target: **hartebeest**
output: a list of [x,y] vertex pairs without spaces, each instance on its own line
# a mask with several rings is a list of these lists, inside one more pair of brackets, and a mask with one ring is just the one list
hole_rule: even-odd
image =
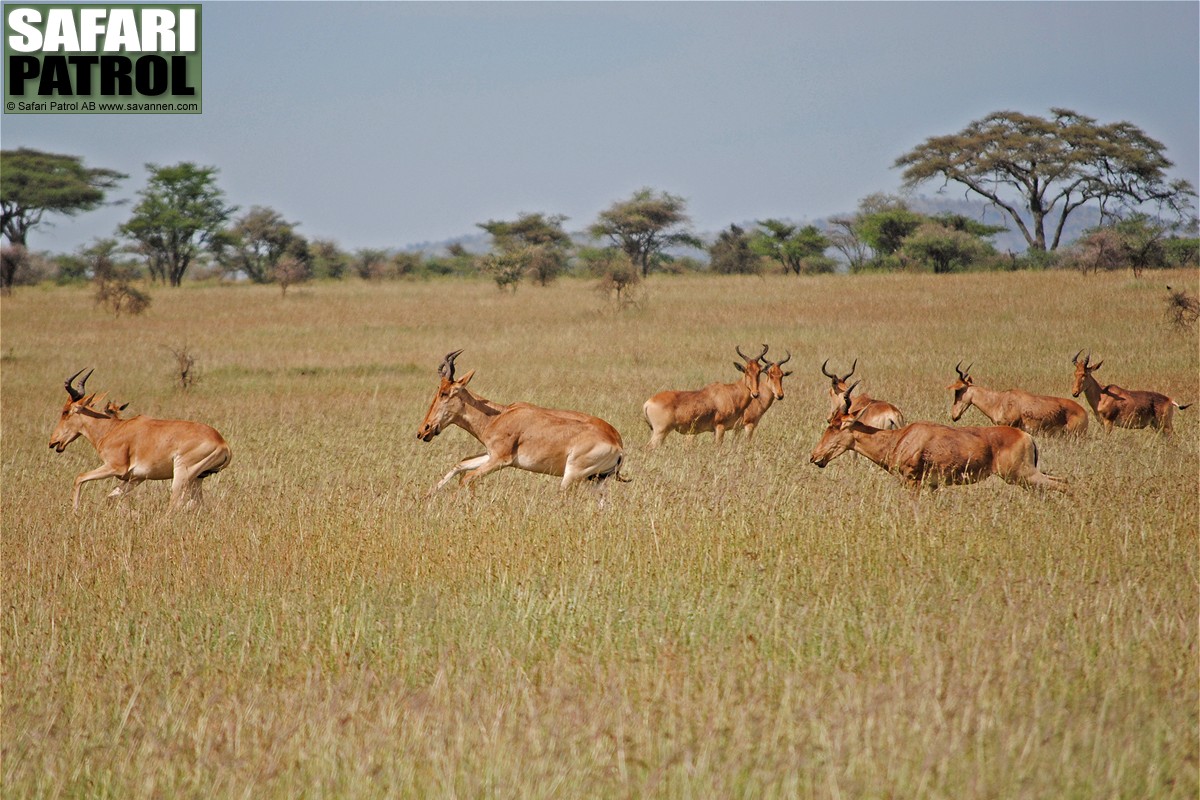
[[544,408],[521,402],[504,406],[474,394],[467,387],[474,374],[474,370],[455,380],[455,360],[463,351],[458,350],[446,355],[439,369],[440,382],[430,407],[417,433],[417,438],[428,443],[449,425],[456,425],[469,433],[486,447],[487,453],[461,460],[430,492],[442,488],[455,476],[465,472],[461,482],[468,487],[477,479],[493,471],[507,467],[562,477],[561,487],[565,489],[583,480],[596,480],[602,489],[609,478],[621,480],[620,473],[624,458],[622,438],[617,430],[604,420],[580,412]]
[[972,404],[995,424],[1009,426],[1035,434],[1062,434],[1080,436],[1086,432],[1088,421],[1086,411],[1077,402],[1063,398],[1035,395],[1016,388],[1003,391],[991,390],[975,384],[969,373],[970,366],[962,370],[960,361],[955,368],[959,378],[946,388],[954,393],[950,415],[953,421],[958,421]]
[[1089,352],[1082,363],[1078,359],[1082,349],[1072,359],[1075,369],[1072,396],[1077,398],[1082,392],[1106,432],[1110,432],[1114,426],[1125,428],[1137,428],[1150,427],[1160,430],[1164,436],[1171,436],[1173,415],[1176,408],[1183,410],[1192,404],[1181,404],[1169,397],[1160,393],[1148,391],[1126,390],[1114,384],[1101,386],[1092,374],[1102,366],[1104,360],[1091,364]]
[[1042,473],[1038,467],[1038,448],[1029,433],[1005,426],[979,427],[954,427],[918,421],[897,430],[884,430],[863,424],[860,415],[850,412],[853,385],[848,388],[844,406],[832,415],[827,429],[811,454],[811,462],[822,469],[835,458],[848,450],[862,454],[890,473],[898,475],[913,491],[914,501],[922,486],[954,485],[976,483],[994,474],[1015,485],[1067,491],[1067,481]]
[[191,421],[154,419],[140,415],[125,419],[118,414],[124,407],[109,402],[97,408],[97,395],[84,395],[84,388],[91,371],[81,380],[78,389],[73,385],[82,370],[64,382],[69,397],[48,445],[60,453],[80,435],[90,442],[104,462],[101,467],[78,475],[73,483],[72,506],[78,510],[82,483],[114,477],[121,481],[109,496],[120,498],[145,480],[172,480],[170,510],[200,502],[202,498],[202,480],[229,465],[232,451],[224,438],[211,426]]
[[[890,403],[872,398],[864,393],[852,399],[851,414],[861,414],[860,420],[863,424],[880,429],[900,429],[906,424],[903,413],[895,406]],[[857,364],[857,358],[853,362],[851,370],[842,377],[828,371],[828,358],[821,367],[822,374],[831,379],[829,394],[831,418],[841,410],[848,396],[849,378],[854,374]]]
[[766,358],[767,347],[764,343],[764,353],[759,359],[765,366],[760,374],[758,397],[751,401],[742,415],[740,426],[744,428],[749,442],[762,418],[776,400],[782,401],[784,397],[783,378],[792,374],[792,371],[784,371],[781,366],[791,359],[790,351],[785,351],[785,358],[777,363]]
[[651,436],[647,447],[656,448],[670,431],[688,435],[713,431],[717,445],[722,442],[725,431],[740,424],[750,403],[759,397],[761,389],[759,379],[764,367],[760,361],[769,348],[765,344],[759,356],[752,358],[742,353],[739,346],[734,348],[745,364],[734,362],[734,367],[743,374],[742,379],[732,384],[712,383],[698,390],[670,391],[659,392],[648,399],[643,406],[644,416],[651,428]]

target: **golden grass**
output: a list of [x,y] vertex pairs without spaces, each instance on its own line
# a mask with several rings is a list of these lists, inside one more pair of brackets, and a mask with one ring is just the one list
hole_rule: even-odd
[[[911,419],[947,420],[954,363],[964,359],[979,384],[1066,396],[1076,349],[1104,359],[1101,380],[1199,399],[1197,338],[1170,328],[1163,285],[1197,287],[1195,271],[1146,277],[1058,273],[653,279],[641,307],[616,314],[581,280],[506,294],[483,282],[318,285],[302,290],[215,286],[156,291],[145,316],[116,319],[94,307],[85,289],[32,288],[2,300],[3,784],[5,797],[64,797],[1183,797],[1197,796],[1198,408],[1177,413],[1174,442],[1143,431],[1090,432],[1084,442],[1041,441],[1042,468],[1072,481],[1071,496],[1044,496],[992,481],[924,496],[916,518],[902,485],[865,460],[847,455],[820,471],[807,462],[826,414],[824,358],[845,372],[856,356],[865,391],[898,404]],[[423,495],[458,459],[482,449],[457,428],[426,444],[415,439],[443,353],[461,347],[460,371],[478,370],[472,388],[493,399],[582,409],[607,418],[625,435],[629,483],[611,487],[609,509],[599,512],[588,490],[562,496],[554,479],[506,470],[484,479],[475,494]],[[206,485],[206,509],[165,519],[166,484],[146,484],[116,506],[104,498],[112,483],[85,485],[80,515],[69,513],[70,480],[98,460],[83,440],[59,456],[46,448],[69,374],[95,365],[89,388],[106,390],[136,413],[209,421],[232,443],[233,464]],[[733,379],[734,344],[792,352],[786,399],[767,414],[753,443],[672,437],[651,454],[640,404],[655,391]],[[171,346],[196,353],[200,382],[186,394],[173,388]]]

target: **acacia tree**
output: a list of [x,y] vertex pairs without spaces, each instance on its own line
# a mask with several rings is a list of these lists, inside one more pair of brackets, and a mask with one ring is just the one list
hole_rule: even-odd
[[186,271],[200,253],[219,245],[224,226],[237,207],[225,205],[223,193],[215,184],[216,167],[199,167],[190,161],[171,166],[145,165],[150,174],[147,187],[139,193],[142,200],[134,207],[131,219],[120,227],[121,232],[136,242],[139,250],[147,257],[151,271],[161,273],[172,286],[179,286]]
[[824,252],[832,243],[816,226],[808,225],[802,228],[773,219],[756,222],[761,228],[749,243],[754,252],[781,263],[785,273],[790,272],[796,274],[832,271],[832,263],[823,257]]
[[723,274],[750,274],[757,273],[759,269],[759,256],[752,250],[750,237],[742,227],[732,223],[728,229],[721,231],[717,240],[709,247],[710,268],[713,272]]
[[301,267],[306,268],[309,260],[307,242],[303,237],[295,232],[295,223],[286,222],[276,210],[267,207],[253,206],[229,229],[228,236],[221,238],[219,260],[226,269],[244,271],[251,280],[257,283],[265,283],[275,279],[276,268],[285,255]]
[[49,213],[70,216],[94,209],[104,204],[107,191],[113,189],[126,175],[109,169],[84,167],[81,157],[48,153],[28,148],[0,151],[0,228],[11,244],[25,246],[28,231],[42,222],[43,215]]
[[[1102,125],[1094,119],[1066,109],[1052,107],[1049,119],[1010,111],[997,111],[968,125],[958,133],[932,137],[896,160],[893,166],[904,169],[903,180],[908,189],[939,175],[946,183],[955,182],[1003,210],[1015,222],[1032,251],[1056,250],[1059,245],[1067,217],[1086,203],[1099,203],[1103,214],[1152,202],[1180,214],[1190,206],[1196,189],[1186,180],[1167,181],[1166,172],[1173,164],[1163,154],[1165,147],[1128,121]],[[1054,225],[1047,249],[1047,224]]]
[[493,267],[502,262],[505,266],[501,271],[511,279],[505,285],[511,284],[514,290],[521,274],[526,273],[542,286],[548,285],[565,270],[572,241],[561,225],[568,218],[563,215],[545,215],[541,213],[524,213],[515,222],[491,220],[477,225],[492,236],[500,260],[483,261]]
[[704,245],[687,227],[691,219],[685,214],[686,202],[683,198],[665,192],[657,193],[648,187],[638,191],[628,200],[615,203],[608,209],[600,213],[597,221],[588,230],[593,238],[606,238],[617,248],[626,254],[631,262],[639,268],[643,277],[647,276],[657,256],[668,247],[683,245],[701,249]]

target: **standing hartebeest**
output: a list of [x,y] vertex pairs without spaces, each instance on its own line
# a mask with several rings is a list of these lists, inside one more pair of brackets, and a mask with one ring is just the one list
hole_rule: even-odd
[[651,428],[650,448],[656,448],[670,431],[688,435],[714,431],[716,443],[721,445],[725,431],[741,423],[744,414],[751,402],[760,396],[759,378],[764,368],[760,361],[769,348],[765,344],[759,356],[751,358],[740,351],[740,345],[734,348],[745,364],[734,363],[735,368],[744,374],[742,379],[732,384],[712,383],[698,390],[670,391],[659,392],[648,399],[643,406],[644,415]]
[[[895,406],[887,402],[874,399],[863,393],[853,398],[851,409],[852,414],[861,415],[860,420],[863,424],[880,429],[900,429],[906,424],[903,413]],[[857,358],[853,362],[851,370],[842,377],[828,371],[828,358],[821,367],[822,374],[831,379],[831,386],[829,391],[830,407],[830,418],[837,414],[843,407],[848,396],[849,378],[854,374],[857,364]]]
[[1103,362],[1090,363],[1090,352],[1081,363],[1078,359],[1082,349],[1073,356],[1075,371],[1072,396],[1077,397],[1082,392],[1106,432],[1110,432],[1114,426],[1125,428],[1137,428],[1150,427],[1160,430],[1164,436],[1171,436],[1174,409],[1187,409],[1191,404],[1182,405],[1161,393],[1148,391],[1126,390],[1114,384],[1101,386],[1091,374],[1102,366]]
[[915,500],[924,484],[932,486],[976,483],[994,474],[1015,485],[1067,491],[1066,480],[1042,473],[1038,467],[1038,448],[1029,433],[1005,426],[979,427],[955,427],[923,422],[912,423],[898,430],[884,430],[863,424],[859,414],[851,413],[852,384],[847,390],[844,406],[832,415],[827,429],[811,454],[811,462],[822,468],[835,458],[848,450],[862,454],[887,471],[897,475],[910,486]]
[[1035,395],[1019,389],[996,391],[974,384],[969,372],[970,366],[963,370],[960,361],[955,368],[959,378],[946,388],[954,393],[950,416],[956,423],[972,404],[996,425],[1005,425],[1036,434],[1063,434],[1080,436],[1085,433],[1088,423],[1086,411],[1076,402],[1063,398]]
[[465,472],[461,482],[468,487],[477,479],[495,470],[507,467],[562,477],[561,487],[565,489],[585,479],[597,481],[603,491],[609,478],[623,479],[619,475],[623,460],[623,443],[619,432],[606,421],[580,412],[542,408],[523,402],[501,405],[474,394],[466,388],[474,374],[474,370],[455,380],[455,359],[462,353],[461,349],[446,355],[439,369],[440,384],[416,437],[429,442],[449,425],[458,425],[486,446],[487,453],[461,460],[430,492],[444,487],[454,476]]
[[78,510],[82,483],[114,477],[121,481],[109,496],[121,497],[146,480],[172,480],[172,489],[169,510],[174,510],[182,503],[189,506],[202,500],[202,480],[226,467],[231,459],[231,450],[224,438],[213,427],[197,422],[155,419],[139,415],[124,420],[118,413],[125,408],[109,402],[100,408],[95,407],[96,395],[84,395],[84,388],[91,371],[81,380],[78,389],[72,385],[82,370],[64,382],[69,397],[48,445],[60,453],[73,441],[81,435],[91,443],[104,462],[102,466],[75,477],[72,498],[73,509]]
[[764,353],[758,358],[765,366],[760,375],[758,397],[751,401],[743,413],[739,424],[746,429],[747,441],[750,441],[757,426],[774,401],[784,399],[783,378],[792,374],[792,371],[784,371],[781,366],[791,359],[790,351],[785,351],[785,358],[777,362],[766,359],[767,345],[764,344]]

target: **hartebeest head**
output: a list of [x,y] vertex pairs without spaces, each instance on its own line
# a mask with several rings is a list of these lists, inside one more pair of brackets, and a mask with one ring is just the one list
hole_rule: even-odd
[[1099,369],[1104,364],[1102,360],[1093,364],[1090,361],[1090,351],[1081,363],[1078,356],[1083,353],[1082,349],[1075,354],[1072,361],[1075,367],[1075,372],[1072,393],[1072,397],[1078,397],[1084,389],[1087,380],[1095,370]]
[[965,370],[961,368],[961,360],[955,367],[958,378],[946,388],[954,393],[951,415],[952,420],[958,421],[971,405],[966,396],[973,382],[969,372],[971,364]]
[[857,364],[857,358],[853,362],[851,370],[842,376],[828,370],[828,358],[821,366],[821,373],[831,380],[831,385],[829,393],[830,403],[830,419],[837,414],[843,403],[843,399],[847,390],[849,378],[854,374]]
[[827,429],[811,454],[810,461],[822,469],[832,460],[852,448],[854,440],[849,428],[858,420],[858,415],[850,412],[852,401],[852,393],[859,381],[846,387],[841,404],[830,416]]
[[742,353],[739,346],[735,346],[735,350],[745,363],[745,365],[733,362],[736,369],[744,374],[744,380],[752,399],[757,399],[759,395],[759,377],[763,370],[762,360],[769,347],[764,343],[762,351],[757,357],[752,358]]
[[791,359],[790,351],[785,350],[786,355],[783,360],[775,362],[765,358],[767,347],[764,343],[764,352],[760,357],[766,364],[765,373],[767,377],[768,386],[775,400],[784,400],[783,378],[792,374],[792,371],[783,371],[782,366]]
[[465,388],[473,376],[473,370],[456,381],[454,377],[455,368],[454,361],[463,351],[459,349],[446,355],[438,370],[440,378],[439,386],[424,420],[417,433],[417,438],[428,443],[461,411],[465,402]]
[[73,383],[85,371],[82,369],[65,381],[64,386],[70,398],[64,405],[59,421],[50,439],[49,447],[60,453],[72,442],[82,434],[82,427],[77,416],[86,410],[90,411],[91,402],[95,395],[85,396],[84,388],[88,379],[94,370],[89,370],[79,383],[77,389]]

